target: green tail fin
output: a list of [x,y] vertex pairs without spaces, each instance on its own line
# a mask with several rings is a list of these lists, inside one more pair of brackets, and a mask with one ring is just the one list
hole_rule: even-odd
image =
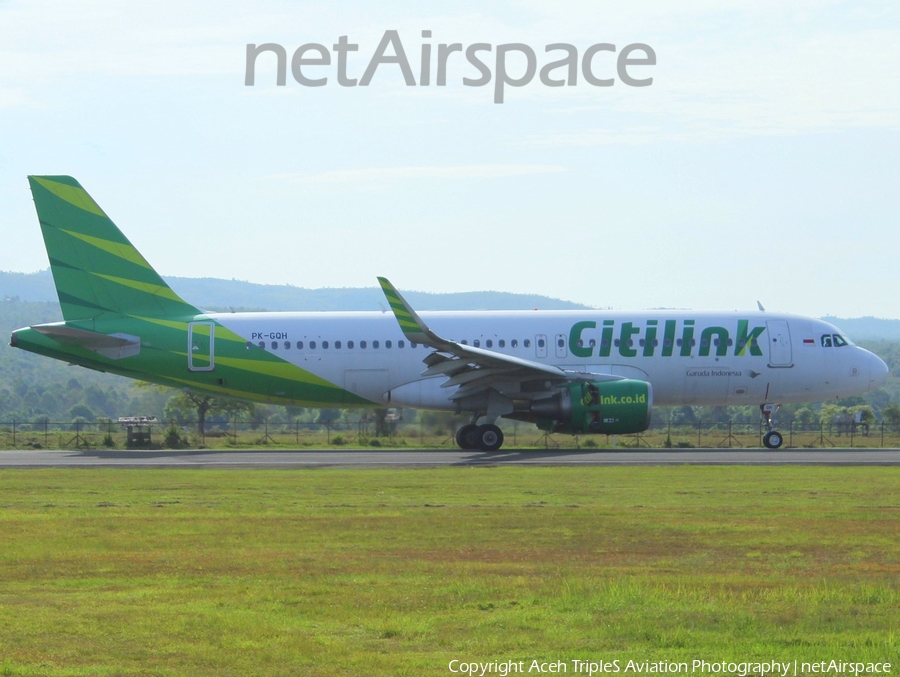
[[66,320],[95,319],[106,314],[157,317],[195,316],[199,311],[179,297],[157,273],[74,178],[66,176],[28,176],[63,315]]

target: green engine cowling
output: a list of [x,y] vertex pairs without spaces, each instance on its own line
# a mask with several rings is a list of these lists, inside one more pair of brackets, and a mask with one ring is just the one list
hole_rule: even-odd
[[539,415],[538,427],[544,430],[573,434],[627,434],[641,432],[649,428],[652,406],[652,388],[648,382],[634,379],[624,379],[616,381],[573,382],[566,385],[559,394],[548,400],[533,403],[532,413]]

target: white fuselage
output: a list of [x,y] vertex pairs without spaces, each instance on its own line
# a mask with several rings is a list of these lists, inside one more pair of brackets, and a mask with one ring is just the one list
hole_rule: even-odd
[[[821,401],[861,393],[878,386],[888,374],[883,360],[845,340],[836,327],[817,319],[763,312],[708,313],[681,311],[616,312],[612,311],[478,311],[474,312],[423,312],[419,314],[434,332],[450,340],[576,372],[617,375],[651,382],[656,405],[739,405]],[[422,378],[423,360],[433,350],[405,339],[392,312],[306,312],[302,313],[246,313],[214,314],[215,320],[255,345],[375,404],[453,410],[457,405],[450,399],[456,387],[444,388],[445,377]]]

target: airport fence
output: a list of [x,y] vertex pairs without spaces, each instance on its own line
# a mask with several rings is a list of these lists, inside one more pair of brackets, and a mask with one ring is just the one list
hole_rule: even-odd
[[[129,425],[115,421],[54,423],[49,421],[30,422],[18,421],[0,422],[0,449],[84,449],[88,448],[137,449],[267,448],[359,448],[363,447],[456,449],[455,436],[451,430],[434,429],[422,423],[398,424],[379,431],[372,420],[342,421],[332,423],[249,421],[234,419],[226,426],[217,426],[200,435],[196,430],[170,422],[156,421]],[[765,430],[761,424],[697,421],[689,424],[655,427],[638,434],[612,436],[547,434],[528,424],[501,420],[506,439],[504,448],[592,449],[679,448],[760,448]],[[900,448],[900,427],[883,422],[842,425],[788,423],[777,426],[784,437],[784,448]]]

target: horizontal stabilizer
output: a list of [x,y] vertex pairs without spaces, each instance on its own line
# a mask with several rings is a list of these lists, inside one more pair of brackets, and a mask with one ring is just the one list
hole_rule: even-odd
[[141,345],[140,337],[126,334],[105,334],[68,326],[64,322],[32,326],[32,329],[64,345],[80,347],[97,353],[111,359],[121,359],[139,354]]

